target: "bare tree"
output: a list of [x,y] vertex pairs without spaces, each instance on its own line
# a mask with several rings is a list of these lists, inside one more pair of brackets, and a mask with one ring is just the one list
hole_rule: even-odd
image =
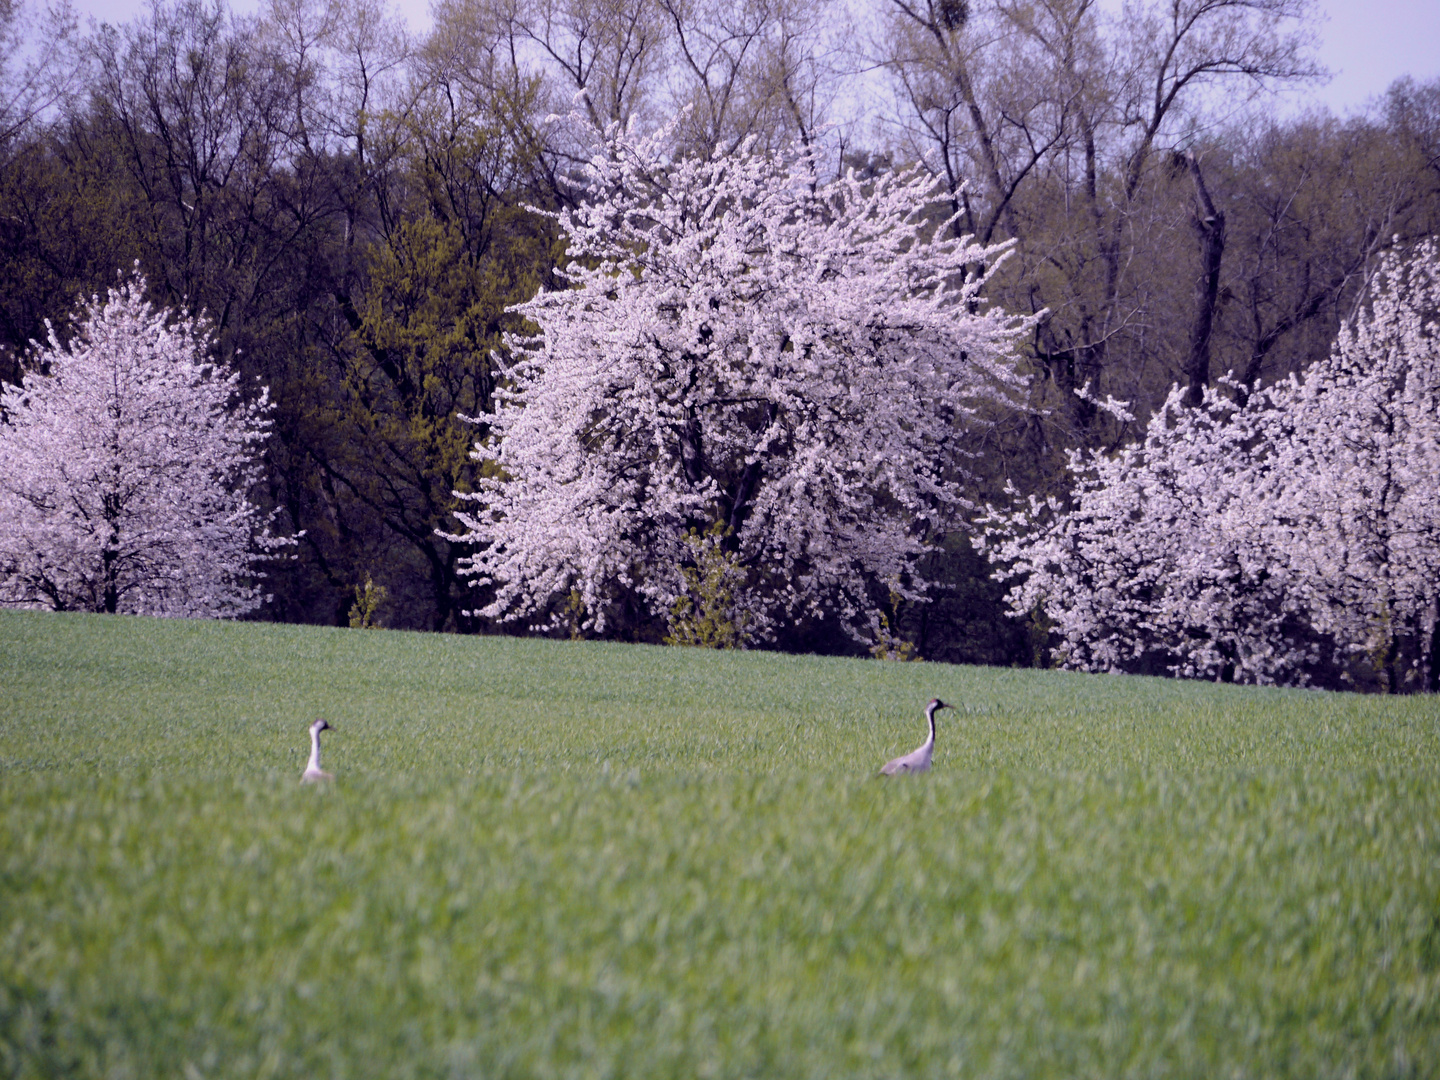
[[1189,222],[1200,246],[1201,266],[1195,280],[1194,309],[1187,356],[1184,366],[1184,379],[1187,389],[1185,402],[1193,408],[1202,404],[1205,389],[1210,383],[1211,342],[1217,310],[1222,262],[1226,241],[1226,217],[1224,211],[1217,208],[1206,185],[1197,155],[1191,151],[1176,161],[1187,169],[1194,183],[1195,196]]
[[27,128],[46,112],[73,99],[81,89],[84,60],[79,49],[77,18],[66,0],[60,0],[37,12],[34,4],[25,0],[0,0],[0,150],[4,150]]
[[1138,251],[1172,243],[1180,205],[1166,180],[1168,154],[1187,151],[1202,118],[1214,115],[1217,89],[1238,85],[1246,96],[1285,81],[1315,75],[1305,22],[1309,0],[1165,0],[1127,5],[1122,18],[1108,19],[1092,0],[1038,0],[1032,3],[893,0],[872,55],[890,74],[896,104],[890,127],[903,153],[924,161],[956,191],[966,226],[982,239],[1016,239],[1021,243],[1013,272],[1003,278],[996,298],[1015,309],[1049,312],[1035,333],[1033,348],[1056,419],[1070,419],[1066,441],[1092,441],[1096,410],[1072,393],[1088,385],[1127,397],[1151,395],[1181,369],[1178,356],[1155,370],[1154,282],[1139,275]]
[[826,31],[844,25],[836,4],[792,0],[724,0],[702,3],[691,0],[657,0],[671,24],[677,59],[671,87],[677,104],[691,109],[682,137],[687,148],[700,153],[732,153],[745,139],[754,137],[767,150],[777,151],[794,142],[812,146],[834,98],[836,78],[834,34]]
[[[675,128],[678,153],[731,154],[747,139],[758,139],[761,148],[777,150],[797,140],[808,145],[820,134],[838,91],[838,43],[844,25],[835,3],[817,5],[796,0],[512,0],[446,0],[436,9],[436,28],[427,53],[438,76],[475,98],[483,94],[491,110],[503,115],[512,139],[528,147],[537,178],[549,183],[559,203],[568,205],[580,192],[574,178],[592,150],[588,134],[615,125],[651,130],[683,110],[686,120]],[[556,122],[578,111],[584,124]]]
[[290,156],[286,119],[292,88],[284,73],[266,62],[259,44],[245,25],[233,25],[222,5],[198,0],[181,0],[173,6],[154,6],[146,19],[118,31],[106,26],[91,43],[98,68],[98,97],[149,213],[150,239],[161,259],[151,272],[152,285],[172,304],[202,304],[208,309],[223,347],[230,348],[229,334],[241,309],[250,306],[265,286],[261,248],[267,246],[265,223],[271,218],[278,167]]

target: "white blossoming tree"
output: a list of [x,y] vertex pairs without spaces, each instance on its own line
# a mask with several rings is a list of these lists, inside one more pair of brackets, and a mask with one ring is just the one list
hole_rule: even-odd
[[753,641],[797,615],[838,619],[854,637],[867,640],[877,624],[874,590],[919,598],[925,591],[914,564],[936,532],[951,526],[962,509],[967,437],[978,410],[1007,400],[1018,384],[1011,348],[1028,323],[982,307],[981,287],[1004,251],[953,238],[948,224],[924,217],[936,194],[932,182],[914,174],[817,184],[812,163],[801,151],[781,160],[744,151],[721,158],[668,160],[665,131],[645,140],[615,132],[589,165],[589,202],[559,216],[569,244],[568,289],[544,292],[518,309],[540,329],[536,338],[518,343],[512,390],[475,455],[492,466],[460,518],[476,548],[466,570],[495,591],[484,615],[600,634],[618,618],[668,623],[677,641],[688,636],[673,620],[695,609],[694,582],[723,574],[728,611],[719,615]]
[[1341,333],[1331,354],[1304,373],[1249,396],[1243,408],[1212,388],[1199,408],[1186,408],[1179,388],[1149,423],[1144,442],[1111,454],[1071,455],[1076,484],[1067,506],[1052,500],[989,515],[987,539],[999,576],[1014,583],[1008,598],[1014,614],[1041,618],[1054,637],[1057,658],[1065,667],[1106,671],[1152,671],[1254,682],[1305,682],[1322,662],[1348,674],[1364,669],[1390,691],[1440,683],[1440,328],[1440,253],[1432,240],[1403,258],[1388,257],[1375,274],[1365,306]]
[[145,282],[137,271],[128,281],[83,305],[72,341],[64,345],[51,327],[48,344],[37,348],[21,384],[5,387],[0,403],[0,604],[70,610],[206,617],[235,617],[262,604],[259,564],[289,542],[269,535],[269,518],[248,497],[260,471],[257,455],[267,432],[268,395],[243,403],[236,374],[207,359],[209,329],[201,319],[171,317],[143,300]]
[[1440,601],[1440,248],[1432,238],[1406,257],[1387,256],[1372,280],[1364,310],[1340,332],[1331,356],[1304,374],[1273,387],[1260,407],[1270,459],[1256,486],[1265,513],[1256,517],[1274,568],[1286,577],[1314,627],[1375,672],[1387,690],[1438,686],[1440,675],[1437,605]]
[[1315,651],[1295,623],[1294,607],[1252,522],[1253,413],[1237,411],[1227,396],[1209,388],[1200,407],[1186,407],[1187,388],[1177,386],[1147,425],[1145,440],[1111,454],[1070,452],[1070,468],[1076,480],[1068,502],[1031,498],[1021,510],[988,515],[985,541],[1000,578],[1014,582],[1007,598],[1013,614],[1038,619],[1053,637],[1055,657],[1063,667],[1091,671],[1162,673],[1263,683],[1301,679]]

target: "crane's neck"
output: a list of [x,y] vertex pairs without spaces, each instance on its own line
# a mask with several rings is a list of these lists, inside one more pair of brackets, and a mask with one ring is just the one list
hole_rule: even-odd
[[[312,746],[307,771],[319,771],[320,767],[320,747],[319,730],[312,730],[310,733]],[[932,720],[932,731],[933,729],[933,718]]]
[[935,708],[927,708],[927,717],[929,730],[927,738],[924,744],[924,748],[933,748],[936,736]]

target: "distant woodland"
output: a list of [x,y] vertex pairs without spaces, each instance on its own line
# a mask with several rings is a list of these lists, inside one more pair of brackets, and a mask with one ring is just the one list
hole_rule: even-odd
[[[375,0],[274,0],[258,18],[236,17],[221,0],[162,0],[134,23],[93,28],[0,1],[4,46],[0,111],[0,380],[16,383],[49,322],[63,339],[79,298],[104,291],[140,267],[155,304],[209,316],[219,357],[276,403],[259,494],[285,535],[301,534],[294,558],[273,567],[262,619],[346,625],[356,609],[383,627],[471,633],[496,631],[462,566],[454,493],[476,490],[483,465],[470,457],[507,384],[509,336],[528,331],[515,307],[560,281],[568,243],[554,215],[585,200],[586,130],[667,131],[673,159],[811,148],[826,175],[871,179],[918,164],[937,180],[936,221],[984,246],[1011,240],[1014,251],[986,283],[983,304],[1035,319],[1018,345],[1025,400],[985,417],[967,448],[974,506],[1068,491],[1066,449],[1113,449],[1136,439],[1177,383],[1195,403],[1223,376],[1242,398],[1324,357],[1383,256],[1440,232],[1440,84],[1403,79],[1357,116],[1281,110],[1275,92],[1318,78],[1306,0],[1144,0],[1114,20],[1090,0],[872,0],[849,7],[806,0],[442,0],[428,37],[414,38]],[[892,601],[886,630],[926,659],[999,664],[1041,662],[1036,625],[1008,617],[988,565],[961,528],[932,538],[930,602]],[[807,651],[863,651],[822,619],[778,635],[778,646]],[[658,641],[649,622],[618,620],[606,636]]]

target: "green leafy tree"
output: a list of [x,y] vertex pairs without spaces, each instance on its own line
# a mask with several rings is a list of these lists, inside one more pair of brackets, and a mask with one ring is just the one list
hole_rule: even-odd
[[473,427],[461,418],[490,414],[499,374],[492,359],[504,329],[515,322],[505,309],[534,291],[536,255],[549,247],[541,234],[527,231],[524,212],[506,210],[502,216],[520,228],[519,235],[508,234],[481,256],[469,249],[459,225],[429,215],[403,222],[367,256],[368,285],[352,317],[352,338],[346,354],[343,411],[338,419],[353,438],[349,450],[326,461],[337,482],[370,510],[399,546],[394,555],[428,584],[429,627],[437,630],[462,625],[456,564],[463,551],[436,531],[449,525],[456,501],[452,492],[471,490]]

